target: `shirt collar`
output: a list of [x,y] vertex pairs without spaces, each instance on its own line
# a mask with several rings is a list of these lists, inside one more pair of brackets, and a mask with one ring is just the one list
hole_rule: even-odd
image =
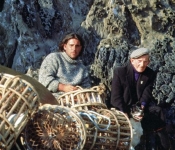
[[135,80],[137,81],[141,73],[140,74],[137,70],[136,72],[136,69],[132,66],[133,67]]

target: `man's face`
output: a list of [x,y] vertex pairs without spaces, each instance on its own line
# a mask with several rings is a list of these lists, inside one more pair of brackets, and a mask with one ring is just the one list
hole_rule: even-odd
[[68,40],[67,44],[64,44],[64,49],[68,56],[73,59],[76,59],[79,55],[81,51],[82,47],[79,40],[75,39],[71,39],[69,40]]
[[149,59],[149,55],[144,55],[138,58],[132,59],[131,57],[131,63],[137,72],[143,72],[146,68],[150,61]]

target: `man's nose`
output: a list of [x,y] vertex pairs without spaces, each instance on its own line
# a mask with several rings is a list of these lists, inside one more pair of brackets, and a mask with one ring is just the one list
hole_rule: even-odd
[[76,50],[76,46],[72,46],[72,50]]
[[72,46],[71,49],[73,51],[76,49],[75,46]]
[[140,66],[144,66],[144,62],[140,62]]

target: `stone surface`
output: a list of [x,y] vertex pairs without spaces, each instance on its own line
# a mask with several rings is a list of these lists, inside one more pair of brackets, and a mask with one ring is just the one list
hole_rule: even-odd
[[93,84],[98,84],[99,82],[103,82],[107,88],[108,99],[109,101],[111,80],[113,76],[113,68],[124,64],[128,61],[128,57],[131,51],[132,50],[137,47],[148,47],[151,51],[151,60],[150,67],[158,72],[158,73],[153,92],[155,99],[161,104],[167,104],[171,111],[175,104],[175,20],[175,1],[173,0],[119,0],[62,0],[1,0],[0,5],[0,63],[13,69],[23,73],[30,72],[31,77],[34,74],[37,80],[37,72],[44,57],[51,52],[56,51],[58,47],[57,45],[66,33],[73,32],[80,33],[85,41],[85,47],[83,55],[83,62],[89,67]]

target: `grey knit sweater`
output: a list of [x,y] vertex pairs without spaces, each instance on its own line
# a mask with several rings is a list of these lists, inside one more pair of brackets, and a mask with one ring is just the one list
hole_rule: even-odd
[[76,60],[71,59],[65,52],[53,52],[55,53],[50,53],[43,61],[40,68],[39,73],[39,82],[43,84],[47,89],[53,93],[57,93],[58,94],[57,96],[54,94],[57,98],[60,94],[63,94],[63,92],[60,93],[58,90],[58,85],[59,83],[66,84],[70,84],[76,86],[80,86],[84,88],[88,88],[92,85],[91,84],[87,68],[83,65],[82,61],[78,59]]

